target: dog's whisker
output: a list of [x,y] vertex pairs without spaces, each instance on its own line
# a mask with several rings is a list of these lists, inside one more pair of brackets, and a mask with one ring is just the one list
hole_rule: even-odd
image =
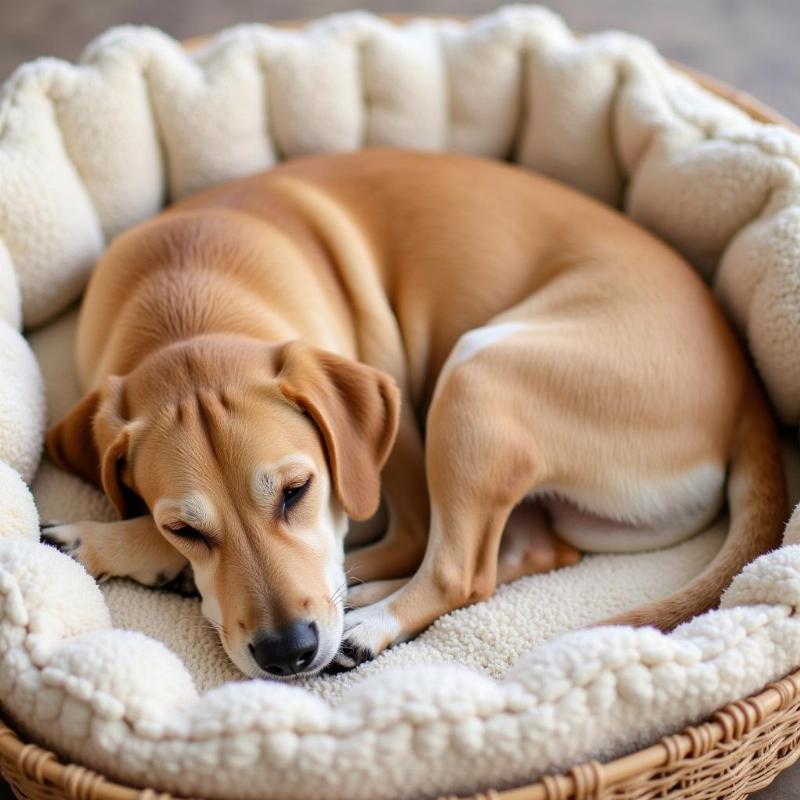
[[211,620],[207,620],[207,627],[216,632],[221,639],[223,637],[228,638],[228,631],[222,623]]
[[218,628],[208,622],[196,622],[195,625],[195,629],[199,631],[210,631],[214,633],[217,638],[221,635],[222,631]]
[[345,581],[334,590],[328,601],[331,606],[335,607],[343,602],[348,590],[347,582]]
[[336,605],[344,599],[345,595],[343,592],[339,591],[330,598],[331,605]]
[[345,579],[345,583],[348,587],[352,584],[362,584],[366,582],[353,574],[353,569],[349,568],[344,571]]

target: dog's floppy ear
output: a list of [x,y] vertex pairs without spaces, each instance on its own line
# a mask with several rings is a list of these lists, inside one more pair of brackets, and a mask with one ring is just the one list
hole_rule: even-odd
[[48,431],[46,439],[47,454],[55,464],[78,475],[99,488],[103,489],[122,517],[129,516],[133,511],[133,493],[123,486],[120,477],[120,470],[128,450],[129,440],[129,427],[123,413],[123,379],[117,376],[111,376],[97,389],[88,394],[68,412],[66,416]]
[[74,473],[100,488],[100,465],[93,433],[93,422],[100,400],[100,390],[97,389],[88,394],[72,408],[62,420],[48,430],[46,437],[46,450],[49,457],[57,466]]
[[367,519],[376,511],[380,501],[380,472],[391,450],[397,431],[400,400],[399,390],[390,376],[369,366],[293,341],[284,347],[277,380],[281,391],[285,397],[308,413],[320,431],[327,449],[334,489],[343,508],[350,517],[357,520]]

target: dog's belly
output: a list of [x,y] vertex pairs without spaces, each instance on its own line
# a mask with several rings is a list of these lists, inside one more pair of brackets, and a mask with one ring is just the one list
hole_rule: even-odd
[[604,495],[591,497],[547,492],[540,489],[530,495],[528,501],[540,505],[547,515],[553,531],[560,538],[583,552],[635,552],[672,546],[701,531],[719,515],[724,503],[725,471],[721,466],[709,464],[692,469],[681,475],[654,482],[638,480],[625,481],[623,490],[609,489]]

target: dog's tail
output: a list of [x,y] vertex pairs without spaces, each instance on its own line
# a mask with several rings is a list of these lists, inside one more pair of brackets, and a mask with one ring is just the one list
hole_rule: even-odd
[[674,594],[603,621],[600,625],[651,625],[669,631],[679,624],[717,605],[722,593],[744,565],[779,544],[788,511],[785,483],[776,428],[766,401],[754,379],[752,381],[731,458],[727,489],[730,526],[727,537],[718,553],[703,572]]

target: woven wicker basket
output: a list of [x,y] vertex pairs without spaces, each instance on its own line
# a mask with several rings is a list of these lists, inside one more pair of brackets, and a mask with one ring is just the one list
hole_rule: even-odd
[[[730,703],[713,714],[709,720],[662,739],[654,745],[605,764],[594,761],[574,766],[566,774],[546,776],[536,783],[505,791],[490,790],[463,800],[641,800],[664,798],[675,800],[738,800],[769,785],[780,772],[794,764],[800,756],[800,669],[753,696]],[[76,764],[64,764],[56,754],[27,741],[25,736],[0,720],[0,772],[20,800],[172,800],[173,796],[150,788],[136,788],[118,784],[91,770]],[[760,122],[778,124],[800,133],[800,128],[758,100],[722,82],[673,61],[673,66],[707,89],[733,103]],[[184,42],[186,49],[194,49],[205,40],[200,38]],[[402,23],[407,17],[388,15],[390,21]],[[300,26],[300,21],[278,23],[287,27]]]

